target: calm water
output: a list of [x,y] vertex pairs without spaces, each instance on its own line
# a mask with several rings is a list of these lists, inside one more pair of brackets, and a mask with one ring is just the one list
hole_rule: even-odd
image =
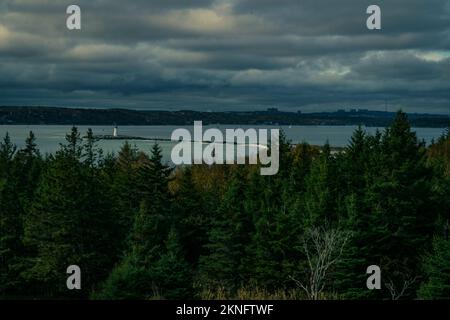
[[[279,127],[273,126],[259,126],[254,128],[261,128],[265,129],[282,128],[285,132],[288,138],[294,143],[307,142],[314,145],[322,145],[328,140],[331,146],[342,147],[346,146],[356,126],[283,126]],[[70,132],[71,126],[48,125],[0,125],[0,136],[3,137],[8,131],[12,140],[19,148],[23,146],[25,140],[30,130],[34,132],[36,136],[38,145],[42,153],[48,153],[56,151],[59,147],[59,144],[65,142],[65,134]],[[119,128],[119,135],[126,135],[153,138],[164,138],[169,139],[176,126],[123,126]],[[414,128],[419,138],[425,140],[428,144],[434,138],[436,139],[443,133],[444,129],[436,128]],[[98,144],[106,152],[117,152],[125,141],[117,140],[101,140]],[[93,129],[94,134],[101,135],[107,134],[111,136],[113,128],[110,126],[79,126],[78,128],[83,135],[89,127]],[[168,161],[170,157],[170,153],[172,148],[176,142],[164,141],[158,141],[158,144],[162,147],[164,159]],[[153,141],[132,141],[141,151],[149,151],[154,143]],[[232,128],[250,128],[250,126],[238,126],[234,127],[221,125],[223,126],[213,126],[221,129]],[[377,128],[367,128],[364,129],[369,133],[375,133]],[[204,126],[204,130],[212,126]],[[185,127],[188,129],[192,131],[192,127]],[[380,130],[384,128],[378,128]]]

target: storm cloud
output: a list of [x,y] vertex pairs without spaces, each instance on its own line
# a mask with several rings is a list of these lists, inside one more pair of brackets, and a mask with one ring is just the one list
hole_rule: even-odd
[[[450,2],[446,0],[338,0],[130,0],[79,0],[75,2],[63,0],[3,0],[0,4],[0,105],[34,105],[178,110],[187,109],[220,111],[229,110],[257,110],[272,107],[288,110],[316,111],[355,107],[384,110],[386,101],[391,109],[402,108],[409,112],[450,113]],[[376,3],[382,8],[382,30],[371,31],[366,28],[366,8]],[[71,4],[80,5],[82,13],[82,30],[71,31],[66,28],[66,8]]]

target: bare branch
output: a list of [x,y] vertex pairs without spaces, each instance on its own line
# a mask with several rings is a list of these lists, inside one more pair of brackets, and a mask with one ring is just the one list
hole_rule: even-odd
[[386,288],[389,290],[391,297],[392,300],[399,300],[412,285],[416,282],[417,278],[417,276],[413,277],[415,278],[410,277],[404,280],[403,283],[402,288],[399,293],[393,281],[391,280],[385,283]]
[[308,283],[305,284],[292,277],[289,278],[305,291],[309,299],[316,300],[319,298],[325,287],[325,280],[332,266],[333,266],[339,262],[345,246],[349,238],[349,234],[338,230],[326,230],[322,228],[316,228],[306,231],[303,240],[303,249],[306,256],[309,269]]

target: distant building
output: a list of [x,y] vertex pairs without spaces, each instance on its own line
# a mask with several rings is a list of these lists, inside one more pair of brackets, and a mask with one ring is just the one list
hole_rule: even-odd
[[268,107],[267,112],[274,113],[278,113],[279,112],[278,108],[269,108]]
[[113,130],[113,137],[117,137],[118,135],[118,128],[116,125]]

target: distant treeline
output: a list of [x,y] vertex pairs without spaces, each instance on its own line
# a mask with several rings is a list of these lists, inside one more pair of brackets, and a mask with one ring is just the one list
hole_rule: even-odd
[[[194,121],[202,120],[204,124],[274,125],[362,125],[374,127],[384,127],[389,125],[396,113],[364,110],[310,113],[288,112],[282,112],[275,109],[269,109],[265,111],[241,112],[202,112],[185,110],[179,111],[141,111],[125,109],[92,109],[45,107],[0,107],[0,124],[23,124],[27,125],[36,124],[77,125],[110,125],[114,124],[121,125],[192,125]],[[447,127],[450,122],[450,115],[409,114],[409,118],[413,127],[436,127],[440,128]]]
[[[156,144],[148,154],[126,142],[117,155],[105,154],[97,147],[91,129],[83,140],[75,126],[56,153],[42,156],[36,146],[36,139],[31,132],[24,148],[18,150],[7,135],[0,144],[0,298],[177,299],[183,298],[220,299],[450,299],[450,242],[449,238],[450,200],[450,131],[428,147],[418,140],[404,113],[398,113],[391,125],[382,132],[370,135],[357,128],[344,152],[332,153],[327,145],[321,150],[305,143],[293,146],[282,135],[280,146],[280,172],[274,176],[260,176],[259,165],[198,165],[170,168],[162,163],[161,150]],[[81,269],[81,290],[68,290],[66,286],[68,265],[78,265]],[[381,269],[380,290],[369,290],[366,285],[368,267],[376,265]]]

